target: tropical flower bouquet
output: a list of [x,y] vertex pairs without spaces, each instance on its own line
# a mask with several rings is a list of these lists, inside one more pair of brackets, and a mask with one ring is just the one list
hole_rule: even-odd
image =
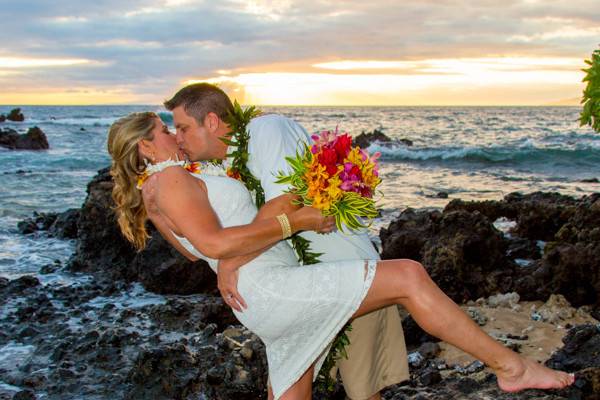
[[334,216],[339,230],[343,231],[345,226],[353,230],[366,227],[362,219],[370,220],[379,215],[373,197],[377,187],[382,182],[379,177],[377,161],[381,153],[376,153],[371,156],[358,146],[352,146],[352,139],[348,133],[339,133],[336,127],[336,131],[324,131],[317,135],[312,135],[313,145],[305,145],[304,151],[286,159],[292,170],[288,176],[281,172],[276,183],[287,184],[291,186],[289,192],[299,196],[299,203],[321,209],[324,215]]

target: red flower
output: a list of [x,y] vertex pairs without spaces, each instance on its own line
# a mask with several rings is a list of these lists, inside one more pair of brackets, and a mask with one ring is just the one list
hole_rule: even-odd
[[356,177],[362,178],[362,175],[360,170],[357,165],[353,165],[350,171],[350,174],[353,175],[358,176]]
[[331,166],[335,166],[337,163],[338,158],[337,154],[335,150],[330,148],[323,148],[320,154],[318,159],[320,164],[328,167]]
[[339,158],[343,158],[347,156],[351,148],[352,142],[352,138],[347,134],[343,134],[345,135],[338,136],[337,140],[334,146],[335,150],[337,153]]
[[330,164],[326,166],[326,170],[330,177],[336,174],[338,170],[337,166],[332,164]]

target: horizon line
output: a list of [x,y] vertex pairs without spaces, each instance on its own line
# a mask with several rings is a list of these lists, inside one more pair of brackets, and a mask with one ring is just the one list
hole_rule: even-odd
[[[271,107],[334,107],[338,108],[347,107],[433,107],[579,107],[583,105],[579,104],[553,104],[548,104],[437,104],[383,104],[377,105],[371,104],[339,105],[334,104],[330,105],[322,105],[300,104],[296,105],[284,104],[240,104],[244,106]],[[71,107],[102,106],[158,106],[162,107],[163,105],[158,103],[154,104],[150,103],[97,103],[75,104],[28,104],[0,103],[0,107],[13,107],[17,108],[24,107],[56,107],[54,106]]]

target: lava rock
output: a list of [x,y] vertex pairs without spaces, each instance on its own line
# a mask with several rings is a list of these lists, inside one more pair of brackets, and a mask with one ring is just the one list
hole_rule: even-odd
[[358,146],[366,150],[372,143],[377,142],[390,142],[393,140],[390,138],[381,131],[377,129],[373,131],[368,133],[363,132],[355,137],[353,139],[353,145]]
[[55,220],[49,228],[48,233],[50,236],[65,239],[76,239],[78,231],[77,225],[80,215],[80,211],[77,209],[70,209],[58,214],[57,215]]
[[117,224],[112,197],[113,182],[108,167],[99,171],[88,185],[87,190],[88,195],[80,212],[77,224],[77,245],[75,253],[69,264],[69,270],[82,271],[125,281],[140,281],[148,290],[164,294],[216,293],[216,276],[204,260],[193,262],[187,260],[163,239],[149,222],[148,228],[151,236],[146,248],[140,252],[136,252],[132,245],[123,237]]
[[20,134],[16,131],[11,129],[4,130],[0,130],[0,146],[13,150],[44,150],[50,148],[45,134],[39,127],[32,127],[24,134]]
[[13,109],[7,114],[6,119],[10,121],[19,122],[23,122],[25,118],[20,108],[16,108],[14,109]]
[[380,231],[383,259],[409,258],[420,262],[424,265],[431,277],[449,297],[460,303],[497,293],[511,291],[517,267],[506,255],[507,241],[503,236],[482,213],[459,210],[446,212],[430,211],[416,211],[409,209],[401,213],[399,217],[388,226]]

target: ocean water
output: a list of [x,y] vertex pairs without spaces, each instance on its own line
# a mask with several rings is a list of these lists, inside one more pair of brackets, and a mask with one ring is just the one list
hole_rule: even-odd
[[[262,111],[284,114],[298,121],[311,132],[338,127],[354,135],[378,128],[392,138],[413,140],[413,145],[371,146],[370,151],[382,151],[381,171],[383,179],[381,205],[384,211],[382,217],[372,225],[374,239],[379,229],[406,207],[424,207],[441,208],[454,197],[469,200],[501,199],[505,194],[515,191],[526,193],[541,190],[579,196],[600,190],[600,184],[582,182],[591,178],[600,178],[600,135],[587,128],[579,128],[577,121],[579,108],[575,107],[264,107]],[[12,128],[24,132],[31,126],[38,126],[46,133],[50,146],[49,151],[11,151],[0,148],[0,276],[14,277],[29,273],[37,273],[41,266],[57,260],[65,262],[73,252],[74,244],[69,241],[47,238],[43,235],[25,236],[18,234],[16,223],[36,211],[61,211],[82,205],[87,183],[99,170],[110,163],[106,148],[107,127],[117,118],[133,111],[151,110],[159,113],[171,125],[172,117],[159,106],[92,106],[86,107],[42,106],[22,108],[26,118],[24,123],[1,122],[0,128]],[[64,280],[67,285],[70,277],[51,275],[41,276],[45,280]],[[440,192],[448,193],[448,199],[435,197]],[[13,107],[1,106],[0,113],[6,113]]]

